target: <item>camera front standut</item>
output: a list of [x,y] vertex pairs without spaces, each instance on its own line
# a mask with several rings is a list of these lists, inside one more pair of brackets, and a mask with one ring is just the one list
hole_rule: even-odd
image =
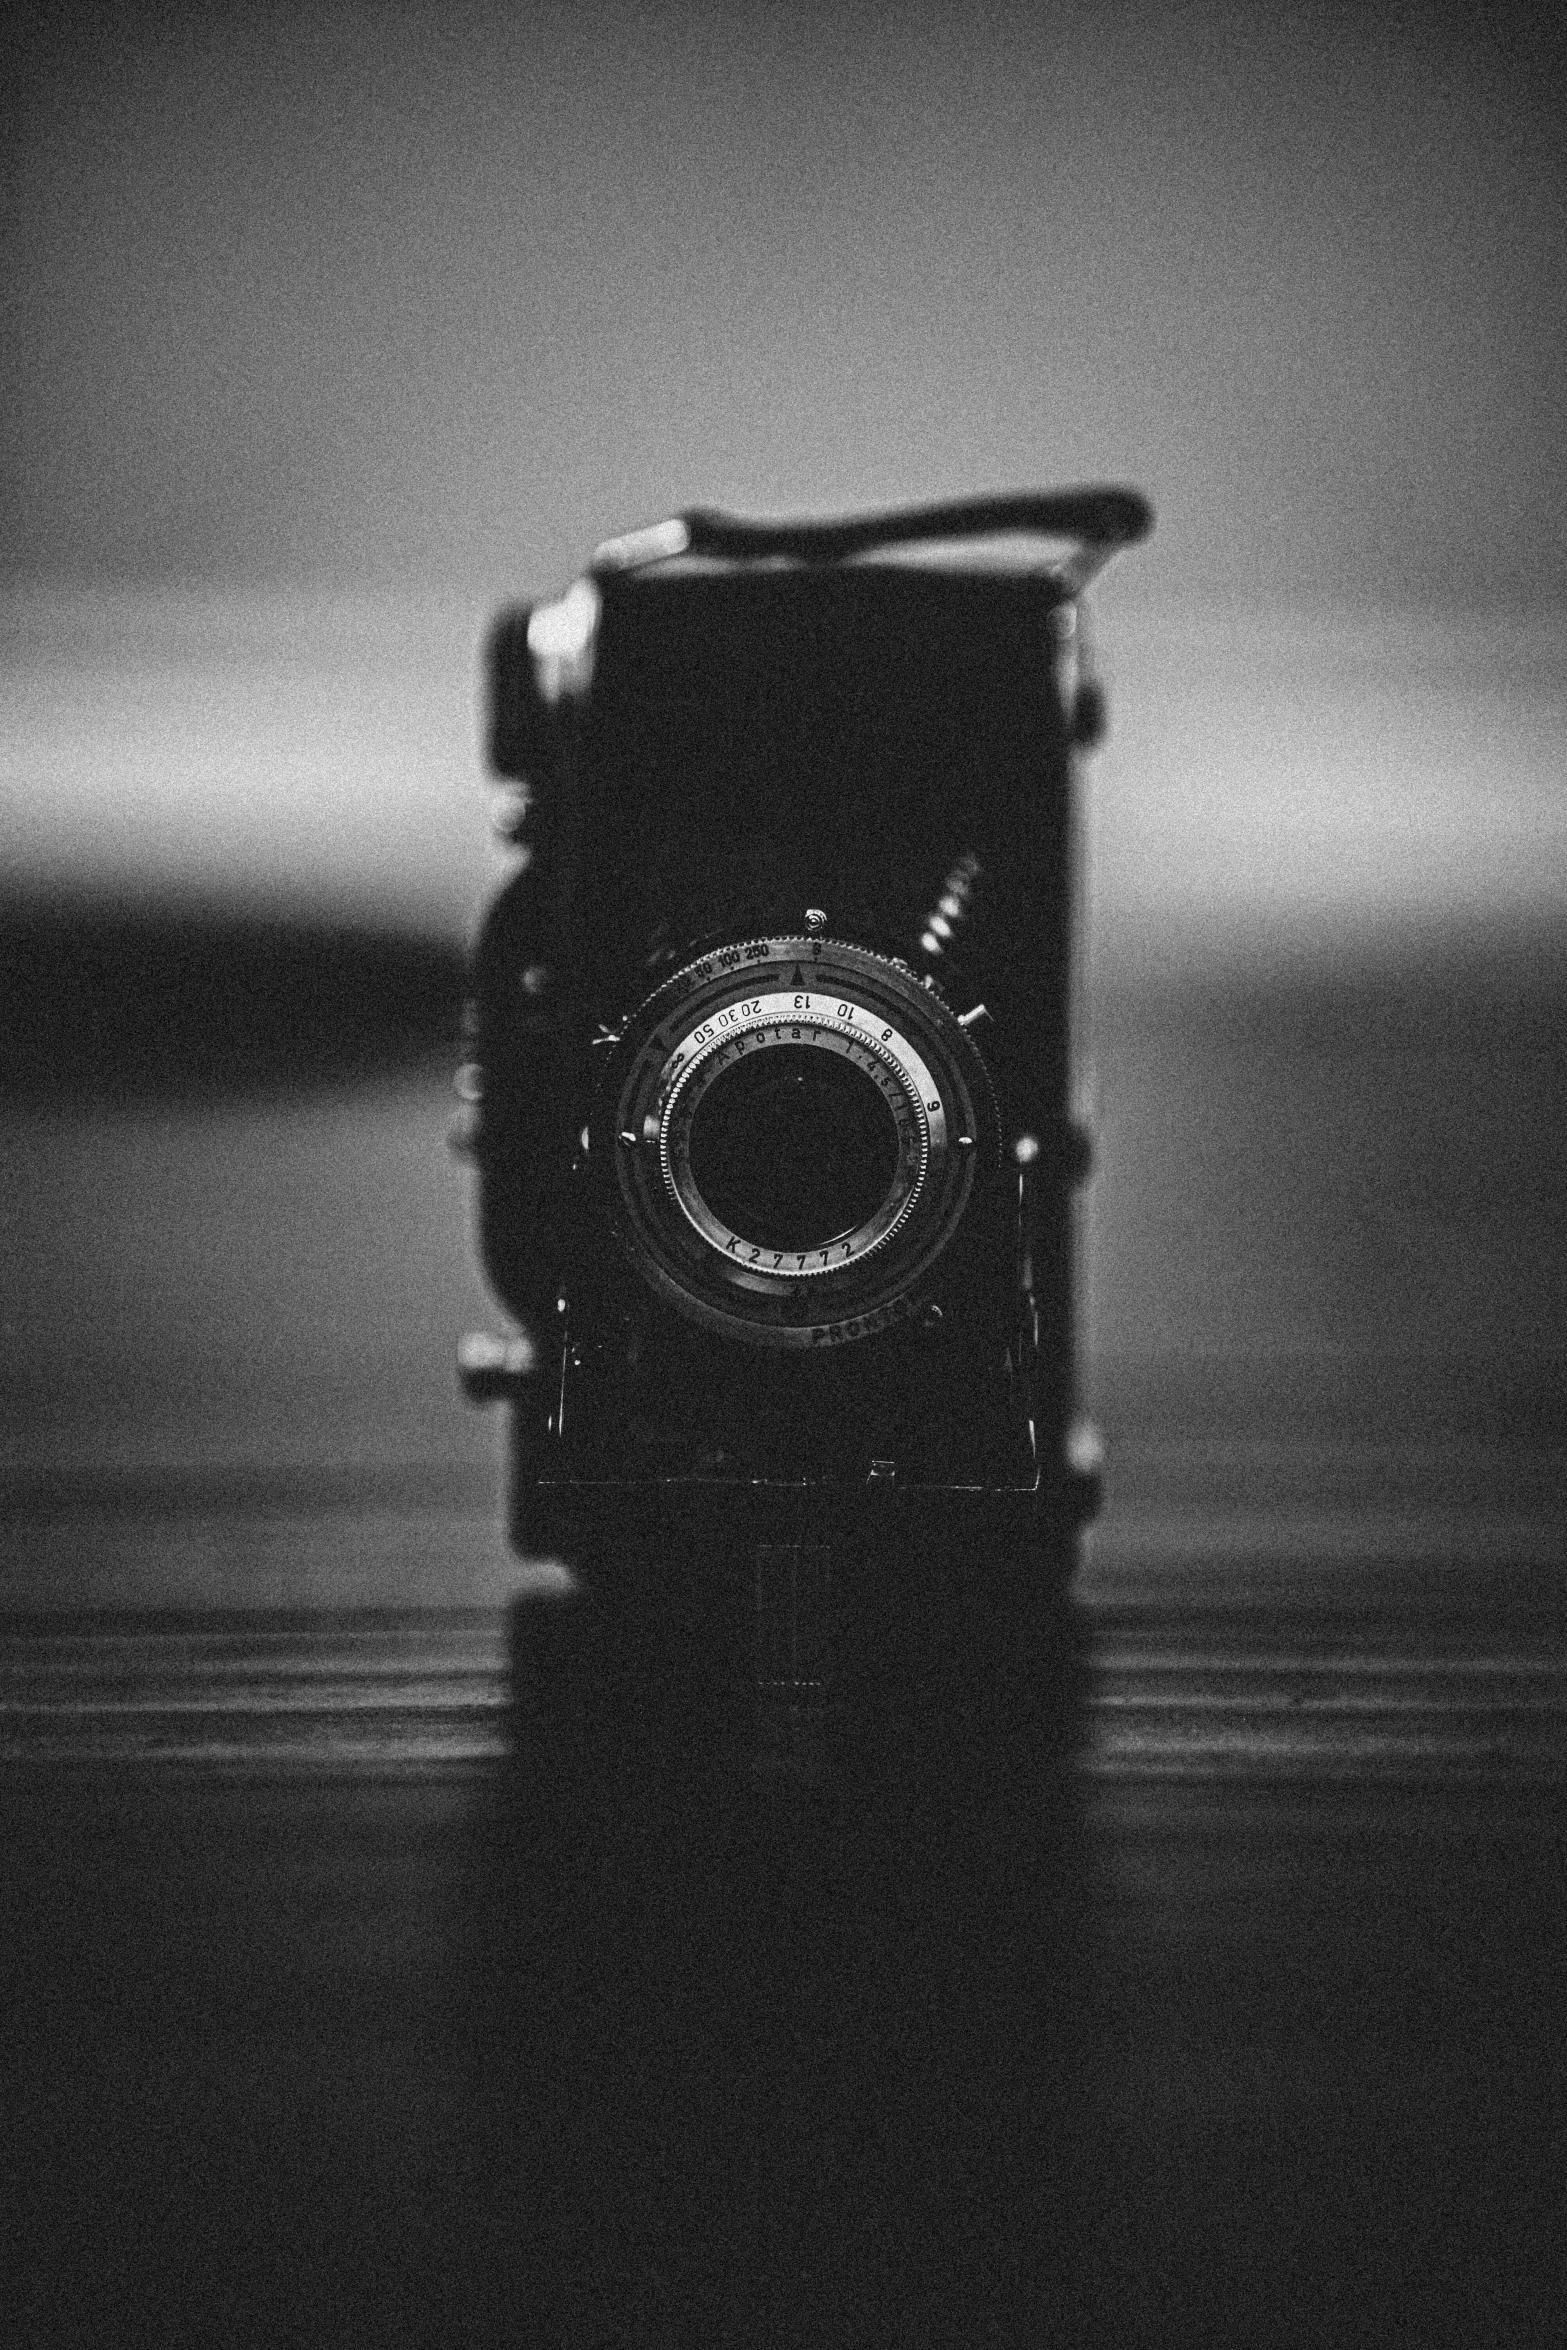
[[574,1752],[634,1737],[642,1754],[730,1755],[753,1782],[822,1785],[863,1778],[929,1735],[1013,1748],[1049,1681],[1043,1654],[1098,1479],[1074,1397],[1075,1199],[1089,1156],[1076,1111],[1072,756],[1102,729],[1102,703],[1083,663],[1080,592],[1109,555],[1149,528],[1148,508],[1128,491],[1003,498],[839,524],[757,525],[696,513],[603,546],[587,576],[555,603],[501,615],[490,645],[491,762],[510,788],[501,826],[523,855],[475,950],[461,1141],[476,1163],[483,1262],[517,1329],[464,1347],[466,1391],[511,1407],[512,1534],[537,1590],[517,1612],[518,1702],[536,1728],[568,1711]]

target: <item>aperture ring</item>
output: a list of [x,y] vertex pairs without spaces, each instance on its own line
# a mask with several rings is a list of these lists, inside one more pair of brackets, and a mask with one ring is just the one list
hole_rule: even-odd
[[[859,1262],[893,1238],[913,1210],[924,1184],[932,1150],[945,1147],[945,1112],[929,1067],[896,1027],[845,998],[822,1010],[810,995],[788,991],[747,999],[695,1028],[670,1057],[673,1080],[662,1097],[658,1136],[660,1167],[666,1187],[696,1232],[724,1260],[727,1277],[749,1276],[760,1286],[814,1278]],[[738,1062],[772,1045],[791,1045],[839,1052],[881,1091],[899,1140],[895,1180],[872,1214],[844,1235],[818,1237],[816,1245],[792,1250],[759,1244],[753,1234],[735,1231],[702,1196],[691,1161],[691,1133],[696,1111]]]

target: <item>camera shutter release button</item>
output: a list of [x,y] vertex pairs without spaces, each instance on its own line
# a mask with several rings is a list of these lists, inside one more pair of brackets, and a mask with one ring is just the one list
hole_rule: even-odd
[[828,916],[825,910],[817,908],[809,908],[805,910],[804,921],[806,932],[810,935],[818,935],[827,928]]

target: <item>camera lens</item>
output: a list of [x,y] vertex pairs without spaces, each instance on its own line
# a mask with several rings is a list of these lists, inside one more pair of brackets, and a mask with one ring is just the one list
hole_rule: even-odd
[[732,1231],[769,1250],[815,1250],[828,1246],[865,1223],[885,1200],[898,1172],[898,1135],[891,1112],[879,1088],[853,1062],[833,1051],[789,1043],[741,1060],[706,1091],[692,1121],[690,1148],[691,1177],[709,1208]]
[[611,1043],[594,1118],[588,1178],[604,1186],[614,1233],[662,1300],[713,1330],[747,1343],[807,1352],[872,1337],[916,1313],[925,1272],[950,1243],[981,1173],[994,1165],[997,1139],[988,1077],[965,1032],[936,994],[898,964],[866,948],[814,936],[742,940],[711,950],[657,987]]

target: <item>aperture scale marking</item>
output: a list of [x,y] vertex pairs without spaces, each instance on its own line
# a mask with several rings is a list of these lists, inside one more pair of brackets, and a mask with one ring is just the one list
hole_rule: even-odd
[[[868,1025],[862,1006],[847,999],[791,990],[738,1000],[696,1026],[664,1061],[657,1105],[660,1167],[666,1188],[691,1227],[743,1280],[748,1272],[778,1281],[808,1280],[863,1258],[883,1245],[905,1222],[923,1189],[932,1156],[947,1146],[945,1109],[931,1073],[909,1040],[889,1021]],[[697,1188],[688,1157],[693,1114],[710,1086],[727,1069],[757,1050],[794,1043],[842,1053],[877,1086],[894,1121],[898,1144],[897,1173],[884,1199],[853,1233],[803,1251],[766,1249],[717,1218]]]

